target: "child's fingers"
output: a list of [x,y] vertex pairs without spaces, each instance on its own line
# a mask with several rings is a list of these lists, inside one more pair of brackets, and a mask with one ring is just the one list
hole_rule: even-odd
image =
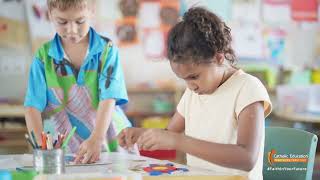
[[87,164],[91,158],[92,157],[92,153],[91,155],[88,151],[85,155],[84,153],[84,157],[82,161],[80,162],[83,164]]
[[80,148],[80,149],[75,158],[74,162],[78,164],[79,162],[80,164],[81,160],[86,152],[86,149],[84,148]]
[[131,147],[135,144],[134,137],[135,136],[134,133],[134,129],[128,129],[126,133],[125,140],[125,142],[127,147]]
[[153,142],[149,140],[145,140],[145,142],[144,140],[142,144],[141,142],[141,146],[140,146],[142,150],[145,150],[150,151],[151,147],[155,145],[154,144]]
[[125,135],[126,136],[124,132],[125,131],[122,131],[118,134],[117,139],[120,146],[126,148],[127,144],[126,146],[126,142],[125,137],[126,139]]
[[147,135],[143,134],[137,139],[138,148],[141,149],[143,149],[144,145],[146,142],[147,138],[144,137]]
[[99,159],[97,158],[101,155],[99,153],[95,153],[95,155],[94,153],[89,161],[89,163],[94,163]]

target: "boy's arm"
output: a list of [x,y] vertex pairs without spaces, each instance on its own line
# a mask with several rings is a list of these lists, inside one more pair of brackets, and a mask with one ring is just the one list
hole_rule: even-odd
[[177,136],[175,143],[176,149],[180,151],[188,153],[192,155],[216,164],[230,168],[239,169],[246,171],[250,171],[254,166],[258,158],[258,154],[259,152],[261,139],[264,126],[264,112],[263,103],[259,102],[254,103],[249,105],[243,109],[239,115],[238,124],[238,137],[237,144],[234,145],[230,144],[222,144],[209,142],[182,135]]
[[99,140],[105,140],[105,136],[109,126],[111,122],[111,117],[115,107],[115,100],[113,99],[106,99],[108,100],[104,100],[99,103],[97,113],[96,124],[92,133],[91,136],[98,139]]
[[27,127],[29,132],[34,131],[37,141],[38,145],[41,141],[41,133],[43,130],[41,112],[45,109],[47,102],[47,95],[46,97],[47,91],[46,79],[45,77],[44,66],[42,62],[39,58],[34,58],[30,67],[30,70],[28,84],[24,103],[25,109],[25,118]]
[[42,121],[41,112],[35,108],[31,107],[26,107],[25,110],[25,115],[26,123],[29,134],[33,131],[36,137],[36,139],[39,146],[40,144],[41,137],[41,133],[43,130]]
[[114,110],[115,104],[115,100],[113,99],[107,99],[99,102],[97,113],[96,122],[96,124],[89,138],[86,140],[81,144],[76,157],[74,161],[77,163],[92,163],[98,160],[100,156],[101,150],[101,146],[105,140],[105,136],[111,121],[111,117]]

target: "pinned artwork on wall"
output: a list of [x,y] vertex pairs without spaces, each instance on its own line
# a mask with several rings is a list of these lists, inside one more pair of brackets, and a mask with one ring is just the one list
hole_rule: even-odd
[[263,29],[264,47],[264,55],[265,59],[269,60],[272,64],[278,65],[282,65],[285,60],[285,50],[287,45],[286,41],[287,37],[287,33],[285,29],[280,27],[276,28],[267,27]]
[[290,22],[290,0],[263,0],[262,3],[262,16],[264,21],[268,23],[281,23]]
[[54,31],[48,16],[48,10],[46,2],[46,0],[30,0],[26,1],[26,11],[29,27],[31,43],[32,43],[32,50],[34,53],[36,49],[40,47],[40,45],[52,38],[54,35]]
[[122,16],[116,23],[116,33],[118,40],[118,45],[124,47],[122,46],[134,45],[138,43],[138,38],[137,21],[137,17],[139,10],[139,1],[137,0],[120,0],[118,4],[119,11],[120,11]]
[[160,14],[161,24],[164,26],[170,26],[170,27],[174,25],[178,22],[179,15],[179,10],[180,2],[177,0],[161,0],[160,3]]
[[317,22],[318,20],[318,9],[319,1],[317,0],[291,0],[291,18],[295,21],[302,22],[300,21],[313,22]]
[[253,22],[258,22],[261,20],[260,5],[258,0],[233,0],[232,3],[232,21],[236,21]]
[[15,48],[19,48],[23,47],[27,45],[28,35],[28,29],[24,13],[24,3],[21,1],[15,1],[11,0],[13,1],[0,1],[0,45],[3,47]]
[[145,29],[143,32],[143,47],[146,56],[153,59],[158,59],[163,57],[165,53],[165,34],[160,29],[156,28],[154,29]]
[[262,31],[263,27],[260,23],[246,22],[247,23],[241,22],[239,22],[237,23],[232,24],[232,31],[231,31],[233,38],[233,47],[235,51],[237,58],[238,56],[241,61],[241,59],[250,60],[259,60],[263,58],[264,57],[263,48],[263,40]]
[[143,47],[146,58],[150,58],[153,60],[163,60],[165,56],[166,52],[166,41],[168,33],[171,27],[177,23],[180,16],[180,0],[143,0],[141,3],[140,15],[139,18],[142,30]]
[[116,22],[116,33],[118,40],[118,45],[122,47],[130,45],[137,44],[138,42],[138,34],[136,25],[137,21],[135,17],[126,17],[121,19]]
[[130,17],[134,16],[134,17],[138,15],[139,7],[139,0],[120,0],[119,3],[119,7],[120,11],[124,17]]

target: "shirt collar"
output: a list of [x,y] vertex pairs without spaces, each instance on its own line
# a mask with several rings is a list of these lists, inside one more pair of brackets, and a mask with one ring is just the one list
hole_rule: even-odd
[[[105,49],[104,48],[106,42],[101,38],[99,34],[97,34],[95,30],[92,28],[91,27],[88,33],[89,33],[89,50],[87,54],[87,56],[92,56],[101,52]],[[60,37],[57,33],[56,33],[55,37],[51,40],[51,45],[48,54],[50,56],[56,60],[58,61],[62,61],[65,55],[64,56],[64,52]]]

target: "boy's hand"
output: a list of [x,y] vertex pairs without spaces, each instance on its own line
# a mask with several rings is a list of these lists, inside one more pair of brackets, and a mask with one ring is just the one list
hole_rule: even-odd
[[103,142],[103,139],[96,138],[95,136],[91,136],[81,144],[78,152],[76,155],[75,162],[76,164],[83,163],[81,164],[89,163],[93,163],[99,160],[101,152],[101,146]]
[[180,136],[180,134],[164,130],[158,129],[149,129],[140,136],[137,142],[139,149],[144,150],[152,151],[157,150],[167,150],[176,149],[176,145]]
[[146,131],[146,129],[142,128],[136,128],[132,127],[130,128],[126,128],[121,131],[117,137],[119,145],[124,148],[127,149],[131,148],[136,143],[138,138],[139,138],[142,133]]

